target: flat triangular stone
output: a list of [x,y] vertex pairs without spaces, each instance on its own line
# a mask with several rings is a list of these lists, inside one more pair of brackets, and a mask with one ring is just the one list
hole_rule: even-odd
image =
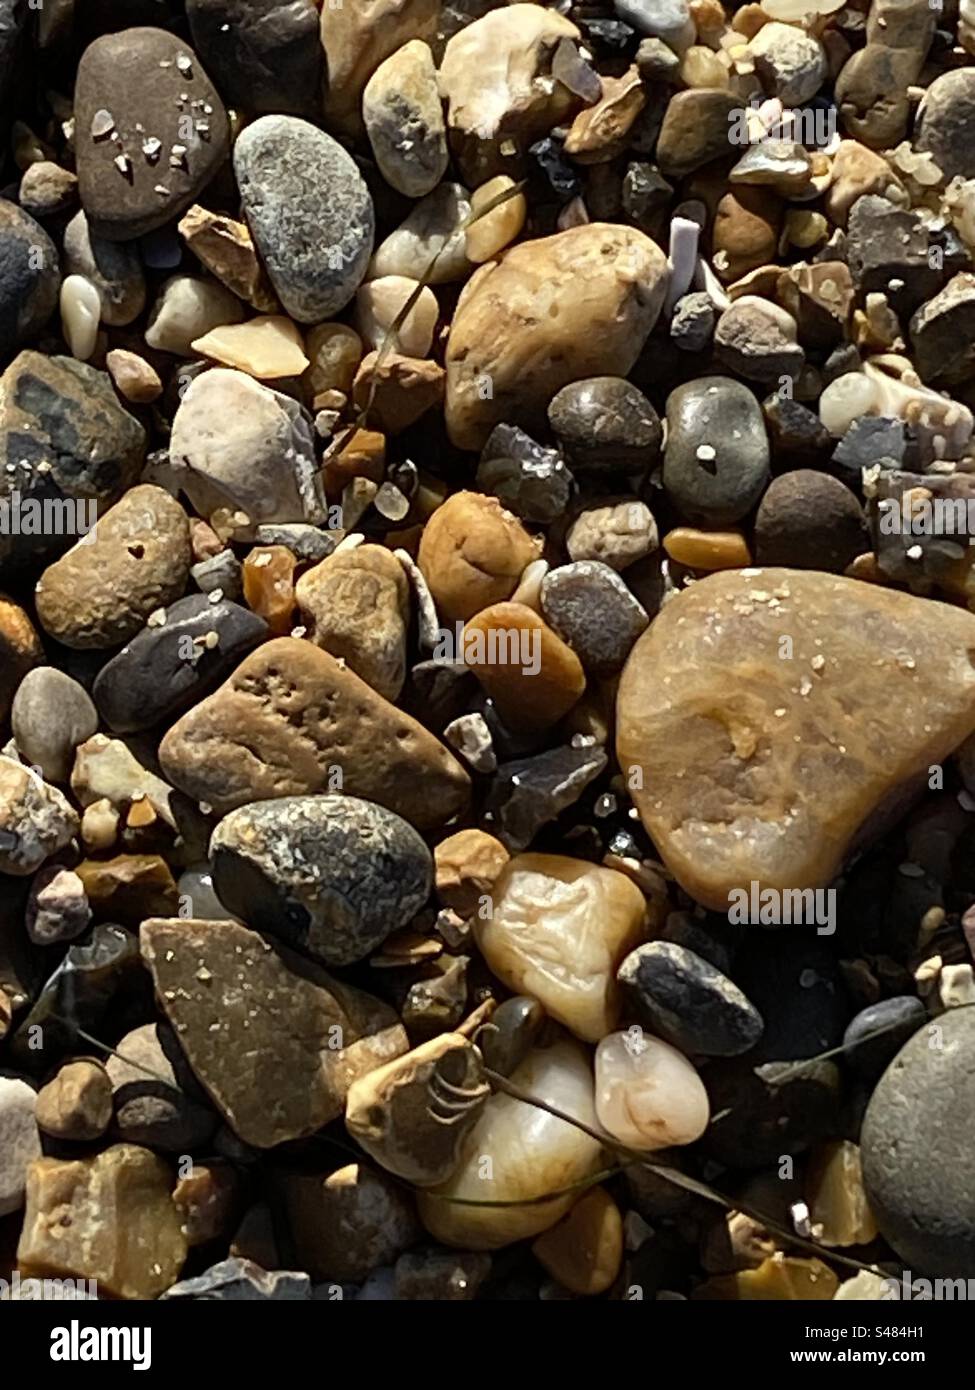
[[393,1009],[363,991],[336,981],[319,967],[236,922],[156,918],[143,921],[140,936],[143,958],[151,971],[159,1004],[171,1024],[193,1072],[235,1133],[245,1142],[262,1149],[312,1134],[343,1111],[348,1088],[360,1077],[406,1052],[410,1043]]
[[850,851],[928,779],[932,766],[940,763],[975,729],[975,616],[962,609],[833,575],[780,569],[730,571],[701,580],[667,604],[633,649],[619,684],[618,753],[633,799],[665,862],[688,893],[708,907],[727,912],[731,889],[748,889],[752,882],[781,891],[826,887]]

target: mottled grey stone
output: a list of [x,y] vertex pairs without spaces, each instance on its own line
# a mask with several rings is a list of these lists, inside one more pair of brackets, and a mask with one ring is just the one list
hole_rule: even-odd
[[549,571],[542,583],[540,597],[543,614],[556,633],[571,646],[587,669],[599,675],[609,675],[621,669],[632,646],[649,622],[648,615],[621,577],[609,566],[597,561],[579,561]]
[[0,360],[39,334],[53,312],[57,301],[60,279],[58,256],[54,244],[41,226],[19,206],[0,198]]
[[763,1019],[741,990],[725,975],[696,953],[672,942],[654,941],[638,947],[624,959],[617,977],[623,987],[631,1009],[639,1021],[686,1053],[710,1056],[736,1056],[749,1050],[758,1041],[763,1029]]
[[727,377],[715,376],[689,381],[672,391],[667,402],[668,433],[663,474],[664,487],[671,500],[692,523],[707,526],[725,526],[743,518],[757,502],[769,477],[769,446],[760,406],[754,394],[745,386]]

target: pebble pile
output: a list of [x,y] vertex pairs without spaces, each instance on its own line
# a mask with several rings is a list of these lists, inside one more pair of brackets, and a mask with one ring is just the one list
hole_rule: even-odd
[[975,672],[975,21],[970,0],[560,0],[559,4],[461,0],[161,0],[147,6],[0,3],[0,1276],[90,1279],[105,1299],[260,1300],[876,1299],[889,1278],[975,1278]]

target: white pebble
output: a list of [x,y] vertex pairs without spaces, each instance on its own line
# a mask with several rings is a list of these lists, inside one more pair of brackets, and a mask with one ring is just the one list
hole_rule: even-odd
[[95,349],[100,319],[101,307],[99,292],[93,283],[82,275],[73,274],[66,277],[62,283],[60,293],[60,310],[63,334],[73,356],[80,361],[89,361]]

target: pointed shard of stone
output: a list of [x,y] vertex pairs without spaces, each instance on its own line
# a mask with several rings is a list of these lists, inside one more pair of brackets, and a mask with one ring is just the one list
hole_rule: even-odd
[[262,1149],[313,1133],[342,1112],[348,1087],[363,1074],[407,1052],[410,1043],[393,1010],[368,994],[333,980],[325,971],[236,922],[153,917],[143,922],[140,936],[143,956],[152,974],[160,1006],[173,1027],[193,1072],[240,1140]]
[[827,886],[849,853],[899,811],[937,765],[975,729],[975,615],[958,608],[824,573],[752,568],[702,579],[667,605],[632,650],[618,690],[618,756],[641,818],[680,884],[701,904],[727,912],[731,890],[757,884],[781,891]]

